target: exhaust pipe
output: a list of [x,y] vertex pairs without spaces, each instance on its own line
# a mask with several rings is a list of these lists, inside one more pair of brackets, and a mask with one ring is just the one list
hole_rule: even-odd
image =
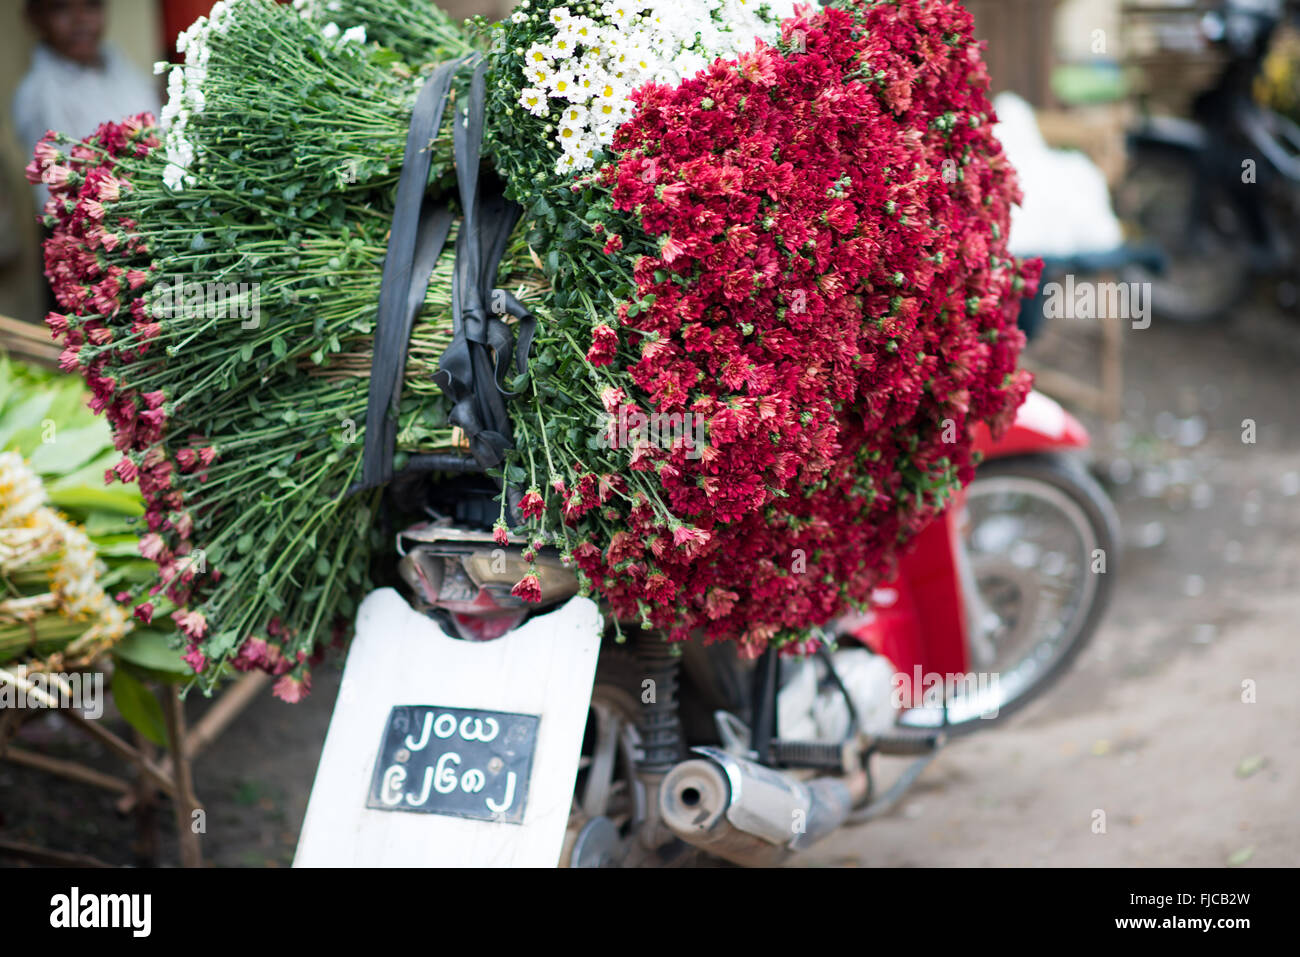
[[808,782],[712,747],[693,748],[701,757],[676,764],[664,778],[659,793],[660,819],[680,839],[718,857],[743,866],[773,866],[839,828],[848,818],[853,807],[866,796],[867,780],[865,770],[839,777],[820,777]]

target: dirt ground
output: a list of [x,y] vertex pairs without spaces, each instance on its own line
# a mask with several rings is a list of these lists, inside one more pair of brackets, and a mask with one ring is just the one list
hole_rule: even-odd
[[[805,866],[940,865],[1136,865],[1276,866],[1300,864],[1300,586],[1300,404],[1294,395],[1300,361],[1300,319],[1255,306],[1220,327],[1186,328],[1160,323],[1125,333],[1124,421],[1110,428],[1084,415],[1098,440],[1094,465],[1118,501],[1128,548],[1118,569],[1114,603],[1095,640],[1053,692],[1001,725],[950,745],[891,816],[841,834],[799,860]],[[323,667],[308,702],[290,707],[267,696],[252,706],[196,764],[198,793],[209,811],[204,859],[215,866],[284,866],[290,863],[338,684],[338,670]],[[114,813],[112,796],[0,762],[0,836],[93,855],[112,864],[132,864],[133,820]],[[1096,333],[1079,320],[1058,320],[1032,351],[1062,367],[1085,371],[1096,357]],[[87,761],[121,774],[109,756],[44,717],[25,726],[21,745]],[[168,808],[159,809],[159,864],[177,861]],[[1255,442],[1243,442],[1243,419],[1255,421]],[[206,703],[188,702],[192,718]]]

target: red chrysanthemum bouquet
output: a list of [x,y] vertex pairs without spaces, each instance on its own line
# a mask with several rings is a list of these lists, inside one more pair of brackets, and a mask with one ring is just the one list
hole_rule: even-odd
[[[538,215],[540,242],[553,248],[554,314],[533,373],[535,416],[521,418],[521,445],[546,449],[546,462],[531,459],[530,519],[540,539],[561,541],[615,611],[683,638],[696,628],[757,653],[769,642],[801,644],[810,628],[865,600],[911,538],[972,475],[971,428],[977,422],[1004,423],[1024,397],[1030,378],[1015,367],[1023,339],[1015,325],[1019,299],[1036,276],[1005,252],[1009,205],[1018,199],[1015,179],[993,137],[986,77],[967,12],[951,0],[847,0],[822,11],[805,8],[780,24],[780,37],[674,84],[648,83],[633,92],[634,110],[586,174],[553,177],[507,166],[519,196]],[[508,153],[525,156],[526,124],[502,130]],[[557,386],[575,350],[588,368]],[[604,441],[582,442],[603,410]]]

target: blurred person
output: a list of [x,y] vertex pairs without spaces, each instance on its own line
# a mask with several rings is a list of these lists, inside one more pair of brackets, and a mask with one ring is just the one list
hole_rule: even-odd
[[[37,143],[50,129],[78,138],[88,136],[102,122],[145,111],[159,113],[159,99],[151,77],[136,69],[115,49],[104,42],[106,23],[104,0],[25,0],[26,17],[41,41],[33,50],[31,64],[15,93],[12,112],[15,129],[25,156],[29,160]],[[36,205],[42,209],[48,195],[45,186],[36,186]]]

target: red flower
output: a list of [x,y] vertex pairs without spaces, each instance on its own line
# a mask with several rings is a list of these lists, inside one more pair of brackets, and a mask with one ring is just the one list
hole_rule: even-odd
[[593,329],[592,338],[592,344],[586,355],[587,361],[597,367],[607,365],[612,362],[616,354],[618,345],[618,335],[608,324],[600,323]]
[[290,704],[299,703],[310,693],[311,687],[310,673],[304,669],[299,677],[286,673],[276,681],[272,689],[273,695]]
[[123,483],[128,483],[135,481],[138,476],[138,470],[136,464],[126,457],[123,457],[114,467],[114,471]]
[[270,673],[272,669],[267,640],[263,638],[254,636],[245,640],[231,663],[239,671],[249,671],[255,669],[261,669]]
[[195,641],[201,640],[207,632],[207,624],[205,616],[199,611],[176,611],[172,616],[180,630]]
[[709,542],[711,537],[709,532],[696,528],[680,524],[673,532],[673,542],[675,546],[682,549],[688,555],[692,556],[696,554]]
[[147,559],[156,561],[167,552],[166,546],[161,536],[155,533],[150,533],[141,537],[138,548],[142,556]]
[[186,651],[182,657],[185,662],[190,665],[193,670],[196,674],[202,673],[205,669],[207,664],[207,659],[205,655],[196,643],[190,643],[187,647]]
[[539,577],[535,574],[529,573],[513,586],[511,594],[527,602],[540,602],[542,595]]
[[536,487],[527,491],[520,504],[520,511],[526,519],[533,519],[540,518],[545,509],[544,501]]

